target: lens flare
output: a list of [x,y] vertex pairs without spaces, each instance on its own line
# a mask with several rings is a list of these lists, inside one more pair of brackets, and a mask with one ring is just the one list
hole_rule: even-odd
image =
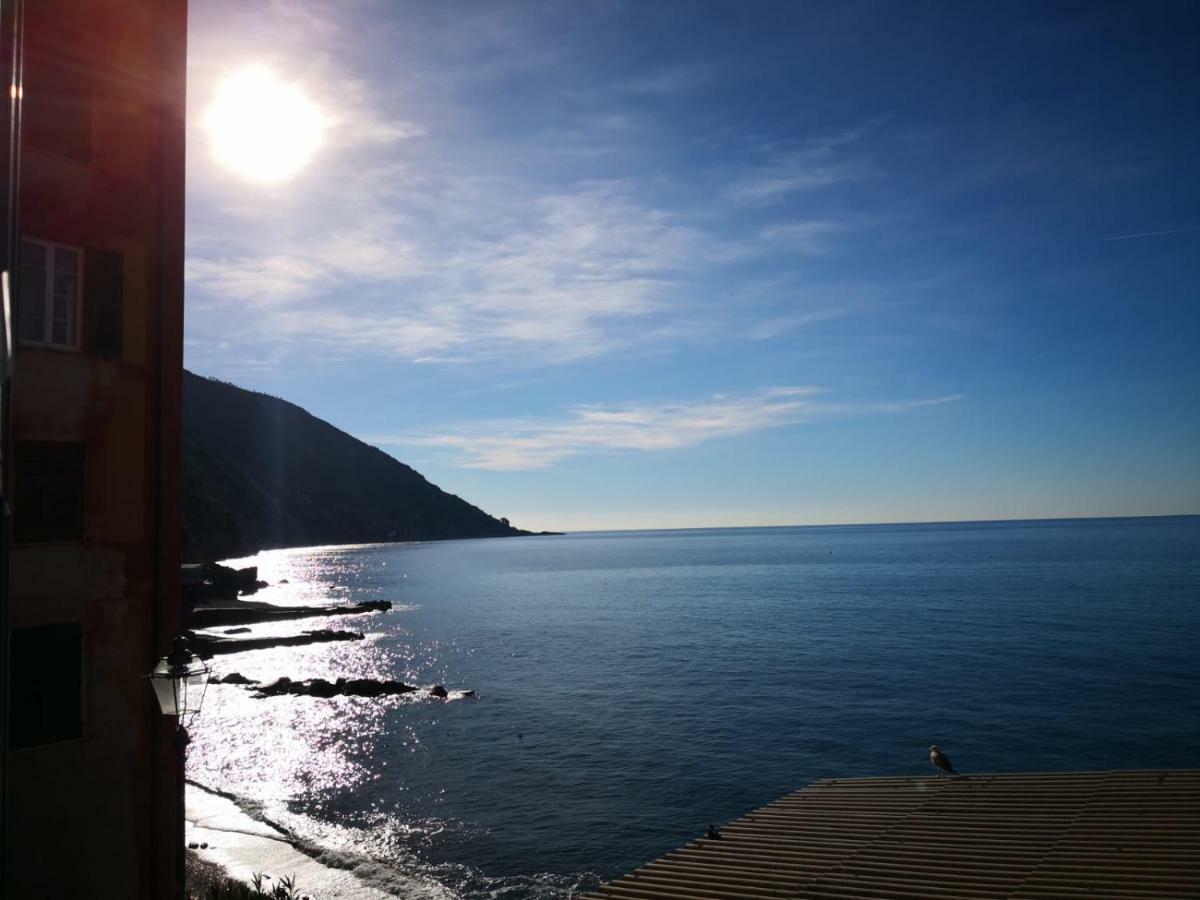
[[230,171],[249,180],[266,184],[283,182],[293,177],[307,165],[321,147],[326,121],[319,108],[298,88],[264,67],[252,66],[229,75],[220,85],[204,117],[204,126],[210,137],[213,155],[217,162]]

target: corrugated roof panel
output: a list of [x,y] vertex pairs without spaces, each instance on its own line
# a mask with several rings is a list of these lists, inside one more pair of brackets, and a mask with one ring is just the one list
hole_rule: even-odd
[[585,896],[615,900],[763,900],[785,898],[956,898],[1141,897],[1200,898],[1200,770],[1183,771],[1001,774],[937,778],[861,778],[822,780],[724,826],[721,839],[701,838]]

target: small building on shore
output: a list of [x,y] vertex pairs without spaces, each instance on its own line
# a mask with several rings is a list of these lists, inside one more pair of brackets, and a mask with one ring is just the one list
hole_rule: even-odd
[[182,886],[182,776],[172,721],[160,714],[145,676],[179,631],[180,415],[182,369],[186,0],[1,0],[5,64],[11,72],[12,219],[7,235],[14,365],[4,413],[7,433],[5,476],[12,517],[5,633],[8,644],[2,894],[7,900],[110,897],[132,900],[177,896]]

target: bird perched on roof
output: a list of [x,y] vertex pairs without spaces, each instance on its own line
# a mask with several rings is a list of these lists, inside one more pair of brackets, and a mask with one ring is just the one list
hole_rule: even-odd
[[947,756],[943,753],[937,745],[930,746],[930,761],[933,766],[939,770],[938,774],[940,778],[943,771],[953,775],[958,775],[951,762]]

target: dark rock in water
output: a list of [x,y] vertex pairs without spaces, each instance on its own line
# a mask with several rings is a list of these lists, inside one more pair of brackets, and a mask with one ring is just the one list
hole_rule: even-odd
[[235,634],[250,633],[251,629],[247,627],[239,627],[237,628],[227,629],[221,633],[229,635]]
[[315,630],[293,635],[247,638],[240,639],[219,637],[192,632],[188,632],[189,643],[195,653],[205,660],[215,655],[285,646],[295,646],[326,642],[363,640],[364,635],[356,632],[325,630]]
[[344,682],[342,686],[343,693],[348,695],[367,696],[378,696],[382,694],[384,689],[383,682],[370,679],[351,679]]
[[264,622],[343,615],[354,615],[373,612],[383,612],[392,609],[390,601],[370,601],[352,605],[310,606],[281,606],[263,603],[243,603],[233,600],[228,605],[195,607],[187,617],[189,628],[210,628],[229,625],[243,625]]
[[435,685],[430,692],[432,696],[442,698],[448,697],[448,691],[443,685]]
[[303,685],[304,689],[304,693],[314,696],[321,697],[331,697],[336,695],[339,691],[338,687],[334,684],[324,679],[313,679]]
[[292,684],[291,678],[284,676],[268,684],[259,685],[257,688],[260,696],[275,696],[288,693]]
[[199,842],[188,842],[188,849],[194,850],[199,849]]
[[290,583],[289,579],[284,578],[286,579],[281,579],[278,583],[281,585],[286,584],[290,584]]
[[211,683],[216,684],[226,684],[245,685],[254,684],[255,682],[238,672],[233,672],[223,677],[218,676],[211,679]]
[[393,680],[382,681],[371,679],[351,679],[339,678],[335,683],[319,678],[302,681],[294,681],[283,676],[275,682],[257,686],[255,696],[259,698],[278,696],[285,694],[327,698],[341,695],[371,697],[400,695],[415,692],[418,688]]
[[240,569],[235,569],[215,563],[206,563],[201,565],[198,579],[193,571],[187,574],[187,583],[183,585],[183,597],[186,602],[194,603],[198,601],[217,599],[234,599],[240,594],[253,594],[261,587],[265,587],[267,583],[258,581],[257,568],[253,566]]
[[343,687],[343,693],[347,695],[362,696],[381,696],[396,695],[414,692],[417,688],[395,680],[379,681],[368,679],[354,679],[346,681]]

